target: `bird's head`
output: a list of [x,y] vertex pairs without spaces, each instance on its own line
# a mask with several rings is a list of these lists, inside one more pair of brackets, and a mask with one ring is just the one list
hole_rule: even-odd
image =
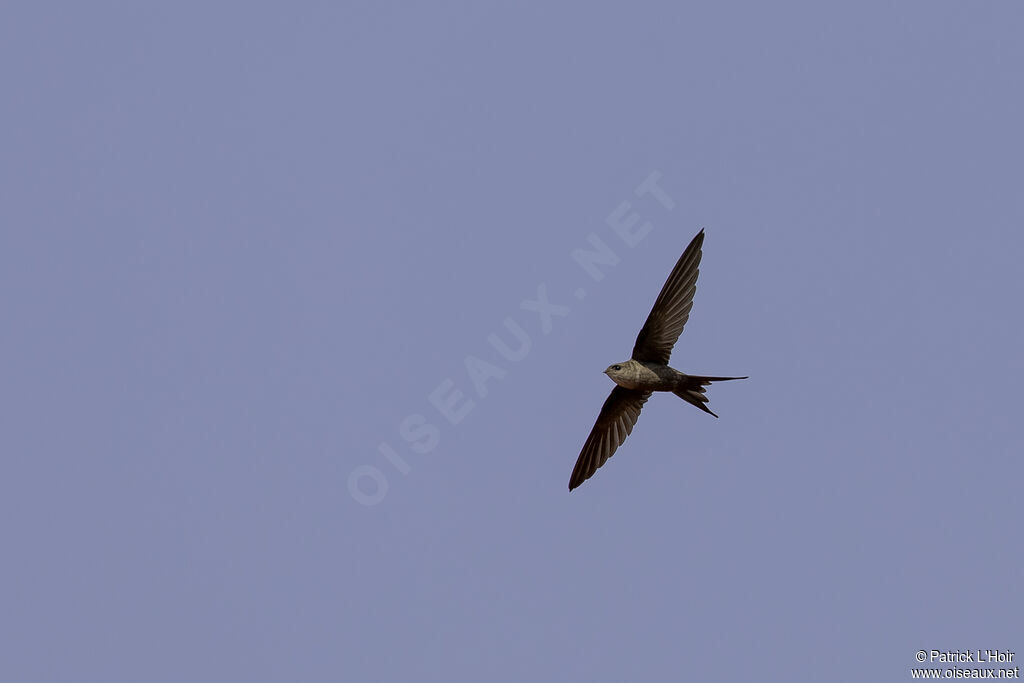
[[630,371],[632,361],[625,361],[623,362],[614,364],[608,367],[604,372],[607,375],[614,381],[618,382],[621,379],[626,379],[630,377],[632,373]]

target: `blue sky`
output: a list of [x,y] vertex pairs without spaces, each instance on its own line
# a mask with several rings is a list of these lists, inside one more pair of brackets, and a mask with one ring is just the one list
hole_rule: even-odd
[[[732,4],[715,6],[473,3],[132,4],[7,4],[0,22],[0,69],[5,85],[0,162],[0,351],[0,530],[4,539],[0,679],[15,681],[152,681],[893,680],[909,677],[918,650],[1024,650],[1020,572],[1024,430],[1021,425],[1024,100],[1020,86],[1022,9],[1015,3]],[[686,373],[751,376],[709,390],[718,421],[670,395],[654,396],[622,449],[572,495],[567,477],[612,383],[600,371],[625,358],[672,264],[702,226],[707,232],[695,306],[671,361]],[[598,243],[615,255],[590,273],[577,256]],[[538,314],[541,296],[558,312]]]

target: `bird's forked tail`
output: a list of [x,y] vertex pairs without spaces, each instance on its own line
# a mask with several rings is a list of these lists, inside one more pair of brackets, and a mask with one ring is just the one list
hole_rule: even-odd
[[684,375],[678,381],[673,393],[689,403],[710,414],[717,418],[718,416],[707,407],[708,398],[705,394],[705,387],[713,382],[745,379],[749,377],[719,377]]

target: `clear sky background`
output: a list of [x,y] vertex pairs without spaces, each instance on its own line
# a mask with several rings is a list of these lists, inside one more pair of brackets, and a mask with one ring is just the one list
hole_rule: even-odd
[[[1022,579],[1024,326],[1022,322],[1024,10],[1018,2],[752,3],[392,3],[13,3],[0,10],[0,297],[0,534],[0,679],[7,681],[853,681],[909,679],[917,650],[998,648],[1024,655]],[[673,263],[701,226],[707,230],[695,308],[671,360],[683,372],[752,376],[710,390],[718,421],[666,393],[651,398],[631,438],[593,478],[570,495],[566,481],[612,383],[600,371],[626,357]],[[595,279],[571,256],[595,237],[617,256]],[[629,246],[610,225],[635,215],[636,244]],[[673,206],[635,189],[653,174]],[[530,308],[540,289],[560,312],[546,319]],[[509,361],[487,340],[492,333],[520,353]],[[453,425],[432,398],[466,413]]]

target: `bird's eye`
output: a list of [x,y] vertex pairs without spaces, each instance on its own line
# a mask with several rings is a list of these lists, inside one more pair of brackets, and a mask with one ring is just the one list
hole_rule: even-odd
[[617,371],[620,370],[621,370],[621,366],[619,365],[613,365],[613,369]]

